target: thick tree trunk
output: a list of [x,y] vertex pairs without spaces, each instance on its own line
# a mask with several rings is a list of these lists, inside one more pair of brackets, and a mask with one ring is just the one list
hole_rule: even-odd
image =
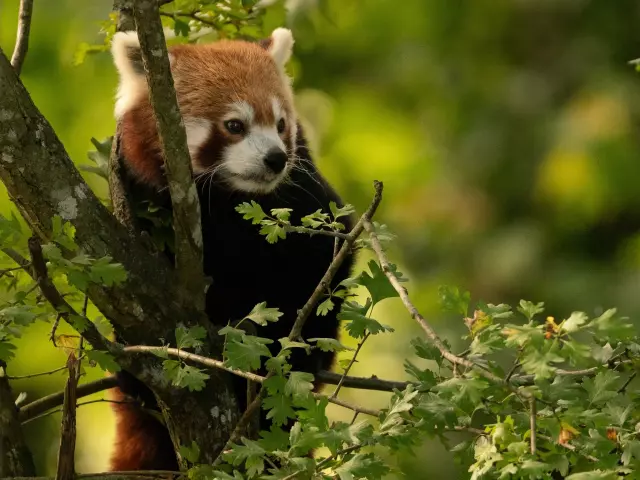
[[[159,345],[161,338],[171,343],[177,324],[204,326],[209,332],[209,347],[202,353],[214,357],[221,357],[222,345],[215,326],[211,325],[203,312],[195,308],[179,284],[169,263],[164,257],[151,254],[99,201],[81,177],[49,123],[39,112],[5,56],[0,49],[0,174],[0,178],[35,234],[45,241],[51,237],[53,215],[58,215],[75,226],[76,242],[82,251],[94,257],[110,256],[128,271],[128,280],[122,285],[115,287],[92,286],[88,292],[90,299],[112,323],[119,338],[129,344]],[[120,358],[120,364],[154,389],[166,414],[168,424],[175,444],[190,445],[193,440],[200,446],[202,462],[212,462],[223,447],[238,416],[237,406],[227,373],[213,374],[202,391],[193,393],[167,385],[162,374],[159,360],[150,355]],[[228,412],[226,416],[211,415],[212,411]]]

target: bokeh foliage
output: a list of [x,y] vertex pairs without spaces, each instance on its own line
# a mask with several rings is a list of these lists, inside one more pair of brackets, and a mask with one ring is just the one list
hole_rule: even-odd
[[[378,216],[399,236],[393,254],[412,281],[409,288],[422,313],[433,319],[455,346],[465,327],[459,318],[440,313],[437,304],[437,286],[444,283],[460,284],[487,302],[516,304],[521,297],[544,301],[548,312],[562,319],[578,308],[596,316],[612,305],[631,318],[639,318],[640,256],[640,199],[636,184],[640,174],[638,127],[640,116],[640,77],[626,62],[640,55],[637,28],[638,5],[630,0],[603,2],[584,0],[473,0],[453,2],[438,0],[378,0],[367,2],[336,0],[297,0],[289,17],[296,39],[294,71],[300,111],[310,128],[319,165],[346,199],[361,209],[368,201],[373,177],[385,181],[386,199]],[[113,133],[112,109],[116,75],[107,53],[89,56],[80,66],[74,66],[81,43],[100,43],[99,22],[108,18],[110,2],[61,1],[36,3],[29,56],[23,70],[23,82],[78,164],[86,163],[91,137],[103,138]],[[391,300],[378,311],[379,320],[396,328],[393,335],[370,339],[352,373],[403,379],[402,361],[408,354],[409,339],[420,334],[396,300]],[[104,468],[110,441],[111,417],[107,405],[96,404],[79,409],[81,468],[87,472]],[[24,374],[63,364],[64,354],[47,344],[48,326],[36,324],[22,341],[13,374]],[[428,443],[417,458],[400,462],[407,478],[464,478],[437,443]],[[53,416],[33,422],[27,430],[41,467],[54,458],[58,417]],[[0,0],[0,44],[6,53],[13,47],[17,1]],[[62,388],[63,376],[50,376],[20,384],[32,398]],[[377,407],[386,405],[388,395],[348,392],[352,399]],[[104,182],[94,175],[85,175],[91,186],[105,196]],[[350,414],[330,408],[336,419]],[[10,207],[3,193],[2,212],[7,213]]]

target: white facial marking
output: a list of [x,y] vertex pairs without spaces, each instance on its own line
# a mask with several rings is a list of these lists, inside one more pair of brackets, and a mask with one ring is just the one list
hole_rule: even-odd
[[133,63],[131,57],[131,52],[141,48],[140,47],[136,31],[129,31],[127,32],[119,32],[114,35],[111,49],[114,62],[119,74],[120,79],[116,97],[115,112],[116,119],[118,119],[138,101],[147,91],[147,86],[145,77]]
[[241,120],[248,126],[253,122],[254,116],[254,108],[245,101],[238,101],[230,105],[229,112],[224,118],[226,120],[238,119]]
[[184,122],[187,139],[187,143],[192,162],[192,166],[194,173],[202,173],[205,169],[197,163],[196,154],[208,139],[212,128],[212,122],[207,119],[196,117],[184,117]]
[[269,151],[276,148],[286,151],[286,147],[278,134],[275,126],[268,127],[256,125],[251,125],[249,132],[243,140],[226,148],[223,160],[224,167],[228,175],[228,180],[235,189],[250,192],[261,192],[265,193],[273,190],[288,173],[288,168],[277,174],[270,170],[264,163],[264,158]]
[[285,116],[281,101],[277,98],[276,97],[272,97],[272,108],[274,115],[274,116],[276,123],[282,118],[286,117]]
[[286,64],[291,57],[294,41],[292,33],[289,29],[281,28],[276,28],[271,35],[271,44],[268,50],[278,67],[283,70]]

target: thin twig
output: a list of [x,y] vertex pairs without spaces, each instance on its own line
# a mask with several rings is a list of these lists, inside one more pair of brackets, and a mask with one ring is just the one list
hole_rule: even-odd
[[300,226],[282,225],[282,228],[288,233],[292,233],[305,234],[311,236],[319,235],[332,237],[338,239],[346,240],[349,238],[349,234],[344,233],[330,230],[314,229]]
[[19,19],[15,46],[11,60],[11,64],[18,76],[20,75],[23,64],[27,54],[28,48],[33,6],[33,0],[20,0]]
[[343,383],[343,388],[349,388],[365,390],[385,391],[390,392],[397,390],[404,390],[411,382],[392,381],[380,379],[375,376],[369,378],[363,377],[344,376],[333,372],[321,371],[316,375],[316,380],[324,384],[337,385],[342,379]]
[[194,182],[190,155],[187,145],[186,132],[178,104],[157,0],[146,2],[134,2],[133,11],[149,92],[149,97],[155,116],[159,139],[162,148],[173,213],[173,225],[175,236],[175,251],[178,280],[189,296],[189,301],[200,308],[204,307],[205,280],[203,272],[203,247],[200,206],[197,190]]
[[617,393],[619,394],[623,394],[626,390],[630,383],[634,380],[637,375],[637,372],[633,372],[626,381],[620,388]]
[[76,397],[77,387],[80,370],[79,361],[74,352],[69,354],[67,364],[69,375],[66,385],[64,395],[64,399],[62,411],[61,430],[57,465],[56,480],[73,480],[75,476],[75,457],[76,435],[76,405],[77,401]]
[[[51,409],[62,405],[64,396],[64,392],[58,392],[38,399],[20,408],[19,417],[22,422],[35,417]],[[115,377],[111,376],[99,380],[78,386],[76,392],[76,397],[80,398],[100,392],[117,386],[117,381]]]
[[371,223],[366,219],[364,226],[370,236],[371,244],[374,251],[377,255],[383,270],[385,274],[394,288],[398,293],[403,303],[413,319],[417,321],[426,334],[429,339],[438,349],[443,357],[451,363],[455,365],[461,365],[474,370],[478,374],[494,383],[501,385],[505,384],[504,380],[496,375],[480,367],[473,362],[452,353],[446,346],[431,326],[419,312],[409,298],[406,288],[400,283],[390,267],[389,262]]
[[530,399],[530,429],[531,433],[530,438],[530,450],[532,455],[535,455],[537,449],[536,444],[536,434],[537,426],[536,428],[537,418],[537,410],[536,399],[532,396]]
[[68,370],[68,367],[66,365],[61,367],[48,371],[25,375],[15,376],[8,376],[6,377],[10,380],[15,380],[28,379],[37,377],[41,376],[50,375],[64,370]]
[[[75,311],[66,301],[57,289],[49,277],[47,267],[44,258],[40,241],[37,237],[33,236],[28,239],[28,246],[31,257],[32,270],[31,274],[36,282],[45,298],[68,323],[70,315],[80,316]],[[93,323],[87,319],[87,326],[82,335],[89,341],[94,348],[101,350],[111,350],[111,342],[102,336]],[[9,255],[5,248],[4,252]],[[12,253],[18,255],[16,251]],[[22,262],[17,262],[22,265]]]
[[197,15],[197,12],[183,12],[177,11],[179,12],[160,12],[160,15],[165,17],[172,18],[174,21],[177,20],[177,17],[184,17],[192,19],[197,21],[203,24],[216,28],[219,26],[214,22],[210,20],[202,18],[202,17]]
[[336,388],[330,398],[336,398],[343,384],[345,378],[348,374],[352,367],[355,363],[358,355],[362,347],[370,335],[370,332],[367,332],[362,339],[358,344],[354,354],[346,368],[345,368],[342,376]]
[[[76,404],[76,408],[92,404],[100,403],[123,404],[138,404],[138,402],[129,400],[118,400],[102,399],[93,400],[84,402],[80,402]],[[57,413],[60,413],[64,410],[61,408],[57,408],[59,409],[50,410],[44,413],[28,419],[21,422],[21,426],[26,424]]]
[[337,254],[311,296],[304,306],[299,312],[294,324],[289,335],[289,340],[297,340],[301,335],[304,324],[319,300],[331,283],[333,278],[351,250],[354,242],[361,234],[365,228],[365,224],[369,222],[375,213],[382,199],[383,183],[376,181],[374,183],[375,192],[373,200],[366,211],[353,228]]
[[[175,348],[147,346],[128,346],[123,349],[125,353],[149,353],[170,355],[184,360],[188,360],[211,368],[220,369],[241,377],[258,383],[263,384],[266,379],[270,378],[270,373],[266,376],[262,376],[252,373],[234,369],[228,367],[221,361],[198,355]],[[358,406],[349,403],[323,394],[313,393],[314,398],[319,399],[328,399],[329,402],[351,410],[356,411],[378,417],[379,411]],[[260,397],[259,393],[256,398]]]

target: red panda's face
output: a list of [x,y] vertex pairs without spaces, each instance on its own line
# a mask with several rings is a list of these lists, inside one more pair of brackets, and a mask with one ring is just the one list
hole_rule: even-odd
[[[278,186],[288,175],[294,162],[297,123],[290,84],[283,67],[290,56],[293,40],[288,30],[278,29],[273,33],[266,46],[238,41],[224,41],[206,45],[181,45],[170,48],[170,59],[177,97],[183,118],[194,172],[200,180],[227,184],[232,189],[257,193],[268,193]],[[121,78],[115,115],[121,121],[121,151],[142,178],[152,183],[162,182],[161,166],[162,158],[152,109],[148,100],[146,80],[139,59],[139,48],[136,32],[118,33],[114,38],[113,53]]]

